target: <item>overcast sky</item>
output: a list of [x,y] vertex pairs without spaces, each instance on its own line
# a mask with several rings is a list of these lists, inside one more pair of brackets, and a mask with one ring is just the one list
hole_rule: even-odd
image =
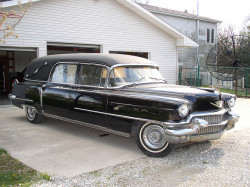
[[[243,21],[247,19],[246,18],[250,19],[250,0],[199,0],[199,12],[200,16],[203,16],[212,18],[223,21],[223,23],[221,26],[229,25],[233,25],[238,29],[242,27]],[[197,13],[197,0],[150,0],[150,5],[153,5],[171,9],[183,11],[187,9],[189,13]]]

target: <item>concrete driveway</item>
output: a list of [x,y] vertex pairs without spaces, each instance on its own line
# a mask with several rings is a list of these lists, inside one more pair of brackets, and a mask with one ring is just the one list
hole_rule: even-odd
[[[110,134],[107,136],[99,136],[107,133],[104,132],[73,124],[47,118],[43,123],[37,124],[32,124],[27,121],[24,114],[24,111],[15,107],[9,107],[7,108],[0,108],[0,146],[6,149],[11,155],[27,165],[41,172],[45,172],[51,175],[64,176],[72,176],[116,165],[127,161],[136,160],[140,158],[145,157],[136,146],[133,138],[126,138]],[[235,129],[229,132],[237,131],[245,129],[248,125],[249,117],[250,99],[238,99],[235,107],[234,108],[234,112],[238,113],[241,117]]]
[[16,107],[5,107],[0,109],[0,147],[4,148],[15,158],[27,165],[41,172],[45,172],[50,175],[65,176],[72,176],[104,168],[128,161],[129,161],[145,157],[137,147],[133,138],[127,138],[111,134],[107,136],[99,136],[107,133],[105,132],[61,121],[47,118],[41,124],[32,124],[27,121],[23,110]]

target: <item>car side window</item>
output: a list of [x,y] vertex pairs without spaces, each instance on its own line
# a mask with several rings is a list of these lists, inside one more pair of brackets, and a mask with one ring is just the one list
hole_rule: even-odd
[[77,67],[77,65],[71,64],[60,64],[56,66],[53,72],[51,79],[52,82],[63,83],[74,84],[75,82]]
[[96,65],[92,65],[82,64],[80,70],[79,84],[84,85],[95,86],[104,87],[107,73],[107,68],[106,68],[102,66]]

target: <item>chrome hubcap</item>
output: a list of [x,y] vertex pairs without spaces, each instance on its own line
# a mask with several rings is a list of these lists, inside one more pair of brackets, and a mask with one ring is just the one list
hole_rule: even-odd
[[32,107],[28,107],[27,110],[27,114],[29,119],[31,119],[31,120],[35,118],[36,114],[36,109]]
[[160,149],[166,145],[167,141],[164,135],[164,129],[158,125],[149,125],[144,129],[143,134],[142,136],[143,140],[148,147],[154,149]]

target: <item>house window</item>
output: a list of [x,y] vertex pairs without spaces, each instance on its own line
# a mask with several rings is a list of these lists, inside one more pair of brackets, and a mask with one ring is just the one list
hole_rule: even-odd
[[199,29],[199,35],[204,36],[206,35],[205,29]]
[[212,29],[211,32],[211,43],[214,43],[214,29]]
[[207,43],[211,42],[210,41],[210,29],[207,29]]

